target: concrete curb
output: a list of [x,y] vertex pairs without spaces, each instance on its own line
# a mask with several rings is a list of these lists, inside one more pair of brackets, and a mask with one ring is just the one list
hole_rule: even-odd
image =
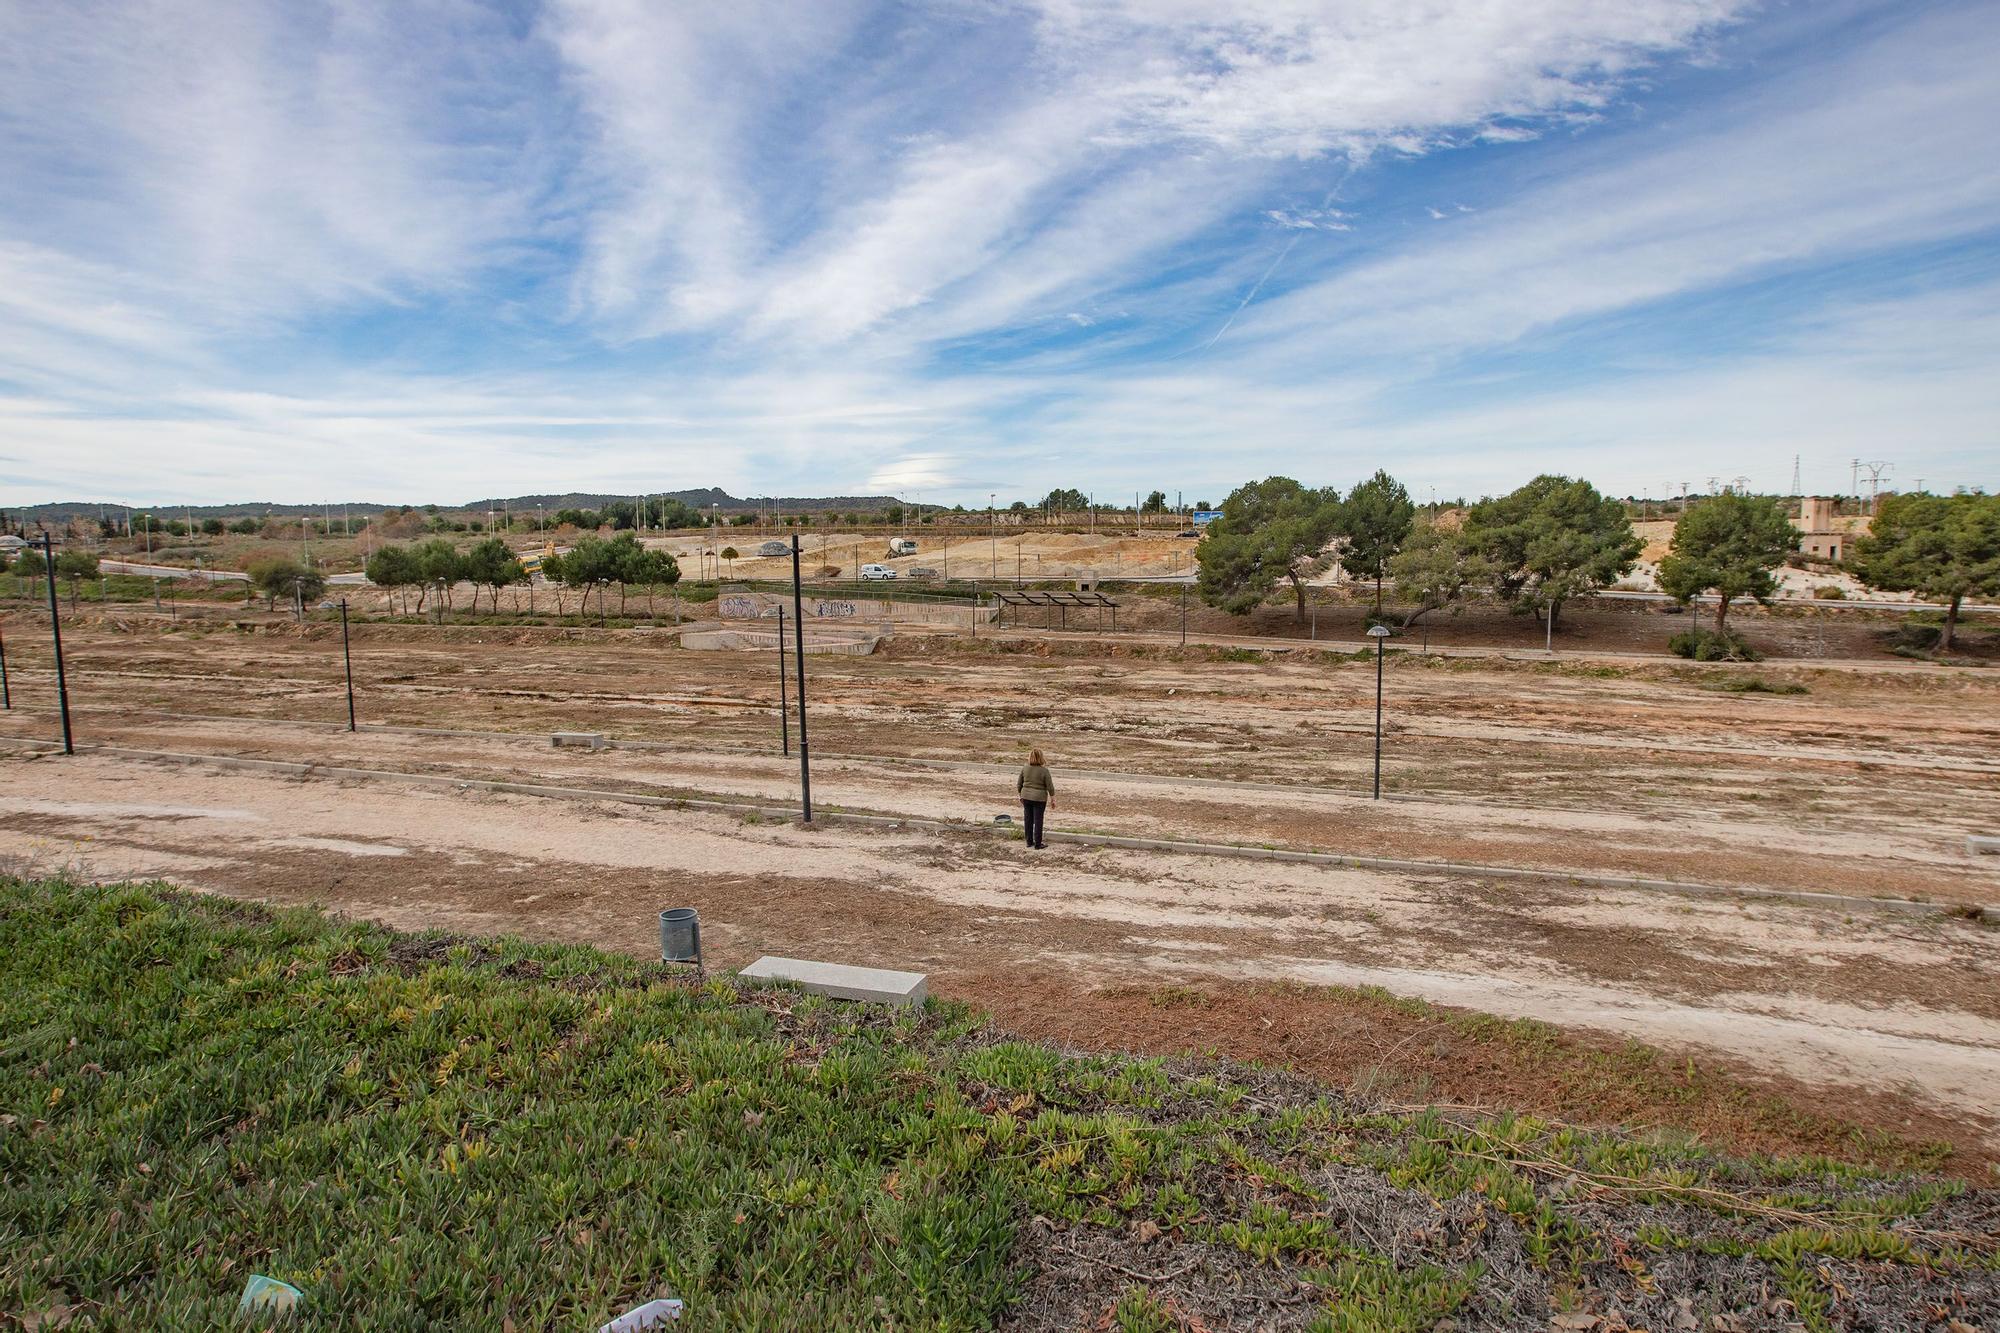
[[[1841,911],[1897,912],[1915,915],[1962,915],[1972,911],[1985,919],[2000,920],[2000,904],[1958,905],[1921,901],[1565,872],[1556,870],[1402,859],[1050,830],[1047,839],[1071,845],[1422,874],[1510,880],[1537,880],[1582,887],[1667,893],[1706,898],[1739,898],[1790,903]],[[757,815],[778,822],[796,822],[794,809],[707,796],[681,797],[261,759],[83,744],[77,751],[143,761],[201,764],[302,777],[397,782],[426,787],[488,791],[570,801],[600,801],[649,807]],[[1001,836],[1001,827],[906,816],[868,814],[821,809],[814,822],[887,830],[913,829]],[[57,742],[1,737],[0,743],[57,749]]]

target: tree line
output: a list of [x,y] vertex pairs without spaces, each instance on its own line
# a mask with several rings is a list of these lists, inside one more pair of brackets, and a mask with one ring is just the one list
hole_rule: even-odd
[[[531,579],[521,560],[500,538],[489,537],[461,551],[445,538],[434,538],[408,546],[385,545],[368,559],[365,571],[370,582],[398,597],[407,613],[412,592],[420,615],[428,598],[435,596],[446,611],[452,610],[455,585],[472,584],[475,611],[480,588],[489,590],[495,613],[501,588],[526,583]],[[582,607],[587,610],[591,591],[598,591],[600,615],[604,613],[604,593],[612,584],[618,586],[622,614],[628,588],[639,585],[648,589],[649,603],[656,588],[678,584],[682,574],[672,554],[645,547],[627,530],[608,538],[584,535],[566,552],[545,557],[539,570],[547,581],[582,592]]]
[[[1633,569],[1643,548],[1622,501],[1602,495],[1587,481],[1545,474],[1504,495],[1418,520],[1417,508],[1399,481],[1380,470],[1343,494],[1338,488],[1310,488],[1282,475],[1246,484],[1231,493],[1197,549],[1199,594],[1207,604],[1245,615],[1288,583],[1299,620],[1305,617],[1305,583],[1337,562],[1350,577],[1373,582],[1378,615],[1387,583],[1408,607],[1404,627],[1433,612],[1456,613],[1477,597],[1494,596],[1518,613],[1537,614],[1554,633],[1566,602],[1607,588]],[[1942,646],[1951,646],[1960,606],[1970,596],[2000,597],[2000,497],[1973,493],[1946,497],[1918,494],[1883,497],[1870,534],[1855,543],[1849,566],[1866,584],[1887,591],[1910,591],[1947,607]],[[1778,498],[1726,492],[1695,502],[1680,519],[1657,575],[1661,590],[1684,605],[1706,593],[1718,598],[1712,639],[1725,650],[1734,643],[1726,624],[1730,607],[1746,597],[1768,604],[1779,586],[1774,572],[1798,550],[1800,536]],[[1704,650],[1698,634],[1687,651]]]

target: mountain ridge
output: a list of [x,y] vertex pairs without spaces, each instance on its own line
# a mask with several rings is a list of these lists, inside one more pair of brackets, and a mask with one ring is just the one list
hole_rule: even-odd
[[[72,500],[8,507],[0,511],[25,521],[67,521],[74,518],[124,517],[130,514],[156,514],[163,520],[187,515],[196,519],[253,516],[294,517],[330,514],[376,515],[391,509],[427,507],[423,504],[399,504],[351,501],[308,504],[248,501],[201,505],[134,506],[120,502]],[[487,509],[525,511],[539,505],[549,512],[564,508],[596,509],[616,501],[633,501],[645,495],[676,500],[699,509],[714,507],[725,513],[745,512],[773,502],[773,497],[737,498],[717,486],[660,492],[575,492],[483,498],[435,507],[441,512],[478,513]],[[834,510],[874,510],[905,503],[893,495],[866,496],[774,497],[777,508],[801,513]]]

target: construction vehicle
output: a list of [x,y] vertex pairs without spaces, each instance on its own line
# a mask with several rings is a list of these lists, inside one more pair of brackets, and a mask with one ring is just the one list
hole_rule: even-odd
[[888,553],[891,558],[916,554],[919,548],[917,540],[912,538],[902,537],[890,538]]
[[531,580],[540,577],[544,562],[549,558],[557,554],[553,541],[546,541],[539,552],[525,551],[518,557],[524,571]]

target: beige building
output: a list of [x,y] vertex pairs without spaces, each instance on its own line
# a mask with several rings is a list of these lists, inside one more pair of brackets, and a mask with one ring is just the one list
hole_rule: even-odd
[[1801,499],[1801,512],[1796,524],[1801,532],[1800,553],[1808,558],[1837,562],[1841,559],[1852,535],[1842,530],[1835,516],[1836,500],[1822,497],[1806,497]]

